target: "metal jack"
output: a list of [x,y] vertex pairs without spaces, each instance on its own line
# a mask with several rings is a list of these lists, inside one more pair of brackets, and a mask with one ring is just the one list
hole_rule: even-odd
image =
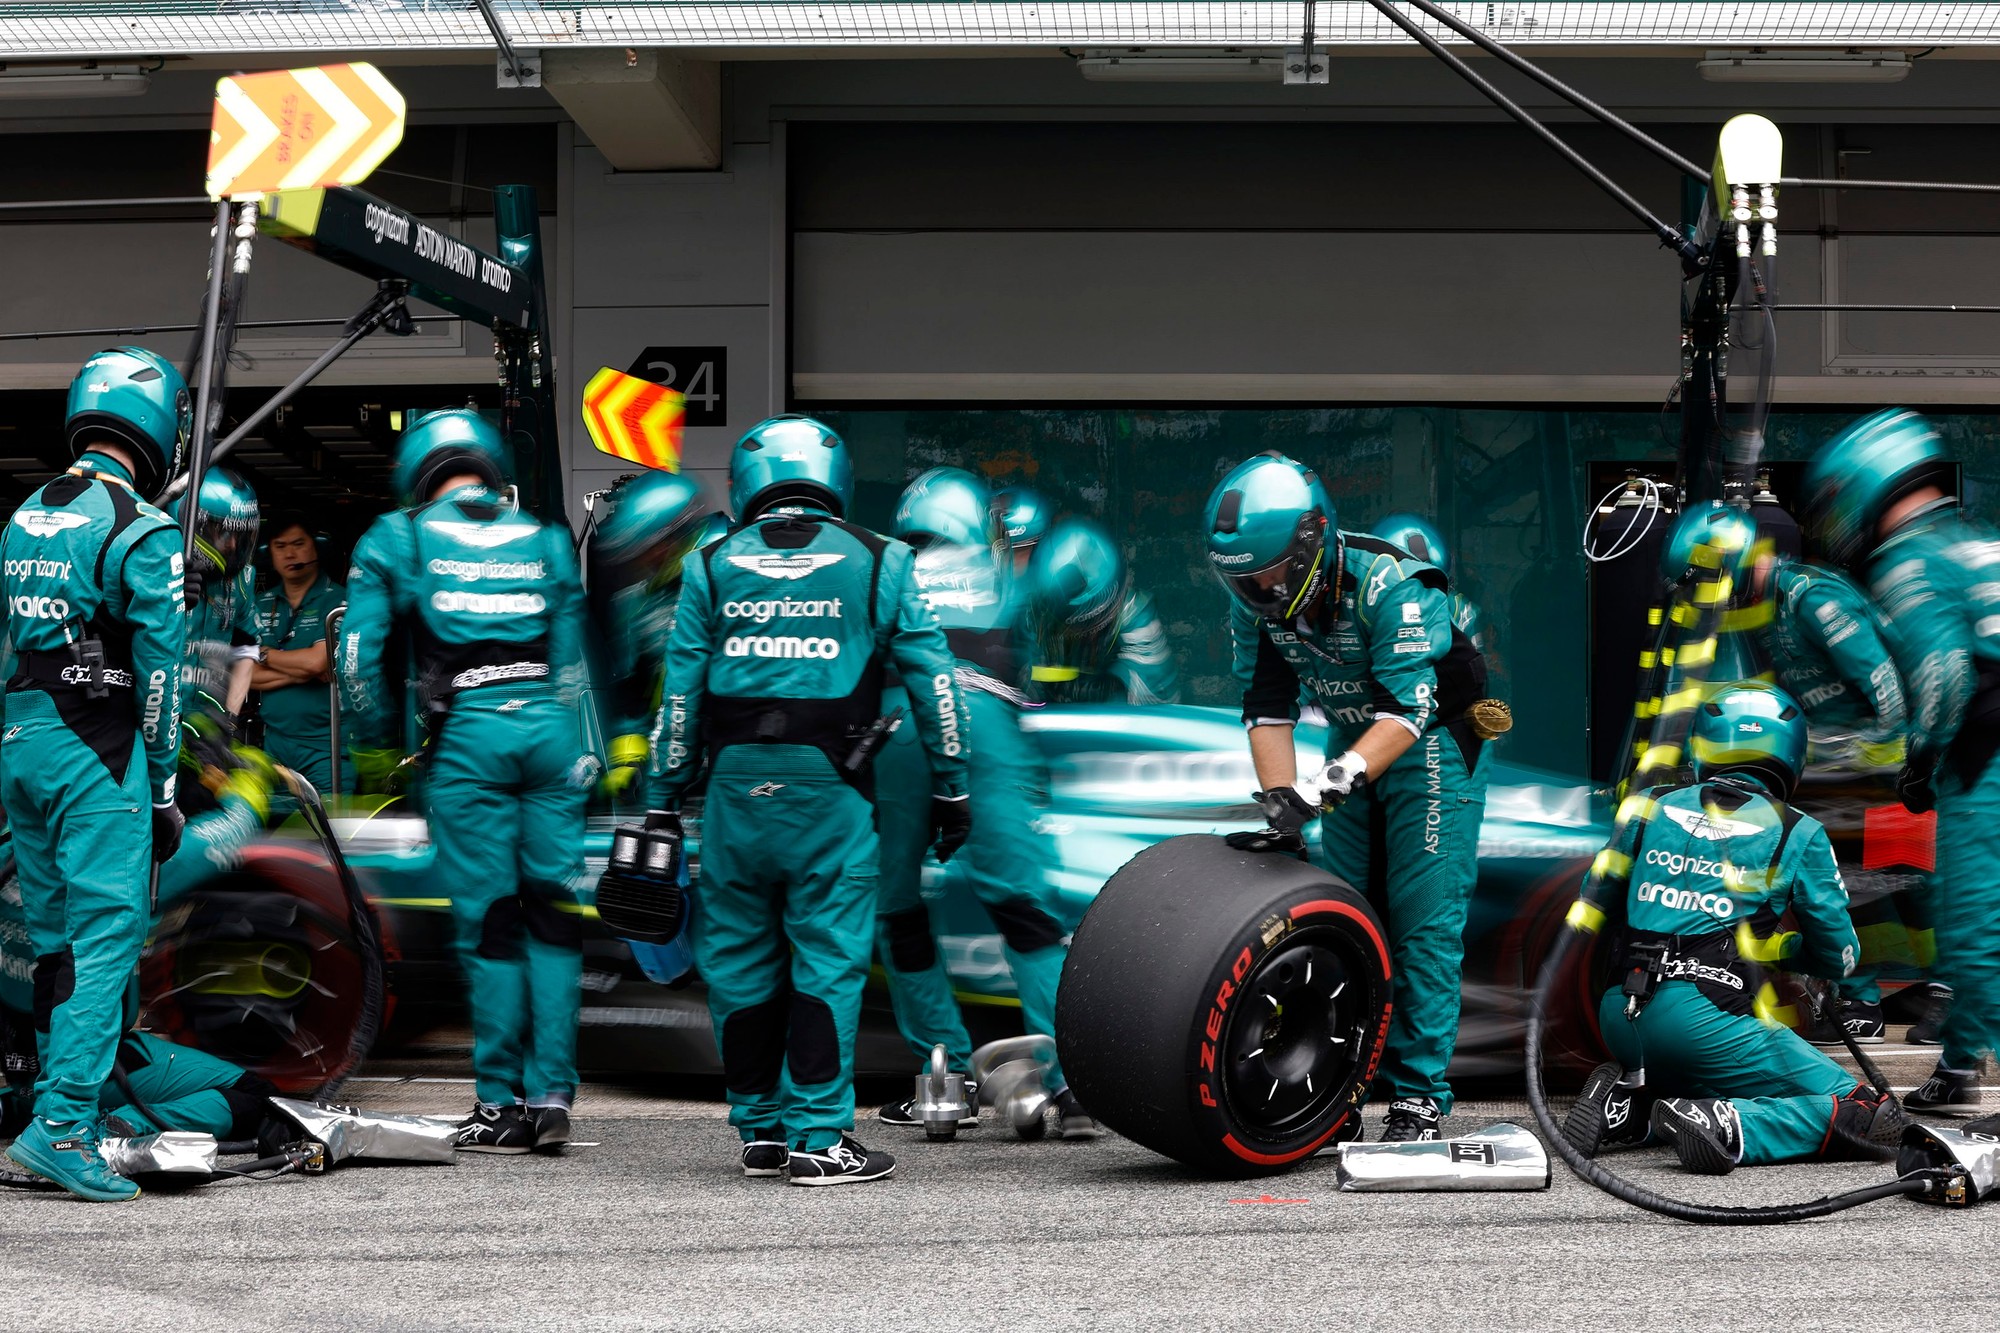
[[961,1125],[969,1120],[976,1122],[976,1111],[968,1097],[967,1076],[949,1070],[946,1046],[939,1044],[932,1049],[927,1068],[916,1076],[914,1108],[925,1129],[926,1137],[933,1141],[949,1141],[955,1138]]
[[979,1108],[991,1108],[1024,1140],[1041,1139],[1046,1133],[1045,1113],[1052,1101],[1047,1088],[1047,1075],[1054,1067],[1056,1053],[1053,1038],[1040,1035],[1027,1035],[990,1043],[975,1050],[971,1060],[972,1077],[976,1084]]

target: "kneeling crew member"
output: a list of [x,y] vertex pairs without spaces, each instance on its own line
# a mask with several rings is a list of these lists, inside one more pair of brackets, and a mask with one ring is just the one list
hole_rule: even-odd
[[1210,561],[1232,595],[1229,624],[1235,673],[1243,689],[1243,716],[1270,830],[1229,835],[1233,847],[1304,855],[1303,828],[1322,808],[1298,791],[1294,731],[1303,686],[1329,717],[1326,817],[1321,824],[1325,865],[1368,894],[1385,916],[1394,967],[1394,1009],[1378,1081],[1391,1095],[1382,1141],[1435,1141],[1453,1100],[1445,1077],[1458,1034],[1464,923],[1477,872],[1476,855],[1485,792],[1475,773],[1482,745],[1465,716],[1484,691],[1484,660],[1451,618],[1448,581],[1439,570],[1372,536],[1339,531],[1333,504],[1313,471],[1287,457],[1267,452],[1229,472],[1208,500],[1205,523]]
[[[1763,962],[1837,979],[1852,971],[1859,951],[1845,892],[1824,828],[1786,803],[1802,769],[1807,741],[1804,713],[1788,695],[1772,687],[1746,683],[1729,689],[1699,708],[1690,741],[1696,782],[1652,789],[1627,798],[1610,845],[1599,854],[1569,920],[1593,932],[1623,916],[1624,983],[1607,989],[1600,1004],[1599,1027],[1618,1062],[1593,1070],[1563,1132],[1584,1155],[1654,1139],[1669,1142],[1688,1171],[1724,1175],[1737,1165],[1892,1154],[1904,1122],[1900,1108],[1766,1013],[1776,998],[1758,966]],[[1777,933],[1787,911],[1800,931]]]
[[360,744],[389,745],[400,739],[400,717],[392,715],[383,655],[401,626],[412,630],[428,741],[428,815],[440,882],[450,886],[457,951],[469,988],[477,1104],[460,1128],[459,1149],[492,1153],[559,1152],[569,1136],[581,972],[581,916],[576,891],[582,868],[585,801],[599,766],[584,750],[576,711],[582,676],[582,594],[567,529],[545,526],[504,496],[506,448],[496,428],[470,408],[428,413],[410,425],[398,445],[392,481],[405,508],[376,519],[354,552],[339,661],[346,712]]
[[4,735],[0,735],[0,791],[12,828],[28,932],[34,952],[38,1026],[47,1026],[46,1059],[36,1086],[36,1115],[8,1151],[9,1159],[86,1199],[116,1202],[137,1197],[137,1186],[107,1170],[97,1151],[99,1101],[123,1027],[123,999],[148,926],[150,866],[173,857],[184,822],[175,802],[181,668],[185,634],[184,569],[180,533],[163,513],[145,502],[177,470],[191,414],[186,386],[170,362],[143,348],[115,348],[92,356],[70,386],[67,435],[77,466],[44,486],[14,512],[0,540],[6,595],[0,613],[17,665],[6,687]]
[[916,588],[910,547],[840,520],[852,494],[852,462],[841,438],[816,420],[787,416],[760,423],[739,441],[730,460],[730,506],[743,526],[689,560],[667,654],[654,803],[674,811],[705,754],[709,759],[694,954],[705,981],[745,1174],[819,1185],[879,1179],[893,1171],[894,1158],[854,1141],[853,1052],[862,994],[874,942],[878,857],[869,766],[887,657],[911,691],[914,720],[931,768],[930,828],[942,860],[963,844],[972,826],[965,786],[970,744],[953,658],[942,629]]

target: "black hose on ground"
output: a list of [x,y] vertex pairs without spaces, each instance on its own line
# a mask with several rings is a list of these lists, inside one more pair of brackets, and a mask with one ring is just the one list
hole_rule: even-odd
[[1581,1154],[1564,1137],[1549,1108],[1542,1077],[1543,1040],[1546,1008],[1580,931],[1567,923],[1544,965],[1532,997],[1525,1051],[1527,1099],[1542,1135],[1549,1146],[1577,1176],[1610,1195],[1642,1209],[1688,1222],[1716,1225],[1766,1225],[1811,1220],[1884,1198],[1925,1194],[1933,1181],[1945,1178],[1949,1172],[1920,1171],[1883,1183],[1803,1203],[1762,1206],[1711,1206],[1675,1199],[1645,1188],[1611,1172]]

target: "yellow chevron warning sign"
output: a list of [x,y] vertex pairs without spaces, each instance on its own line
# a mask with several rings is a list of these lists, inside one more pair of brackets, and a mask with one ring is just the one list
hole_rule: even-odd
[[679,471],[685,408],[685,397],[677,390],[606,367],[595,374],[583,390],[582,413],[588,434],[600,452],[647,467],[669,471]]
[[400,143],[407,114],[403,97],[372,64],[355,63],[226,77],[218,81],[212,116],[207,191],[211,198],[255,199],[278,190],[311,189],[361,182]]

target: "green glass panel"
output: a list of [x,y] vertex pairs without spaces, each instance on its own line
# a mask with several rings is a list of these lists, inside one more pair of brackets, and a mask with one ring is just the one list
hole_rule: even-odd
[[[902,484],[929,466],[965,466],[1000,484],[1023,483],[1041,490],[1061,511],[1087,514],[1107,524],[1126,548],[1139,584],[1154,595],[1180,656],[1191,702],[1234,706],[1223,620],[1225,595],[1208,571],[1199,530],[1201,508],[1215,481],[1235,462],[1260,450],[1277,448],[1318,468],[1348,529],[1364,529],[1397,510],[1431,514],[1454,547],[1457,583],[1485,609],[1496,694],[1511,701],[1518,721],[1501,752],[1516,762],[1581,773],[1586,756],[1587,566],[1580,549],[1589,465],[1620,461],[1670,467],[1678,416],[1643,410],[1560,411],[1529,408],[1385,405],[1341,408],[1258,408],[1207,410],[879,410],[821,413],[856,449],[859,477],[855,517],[874,527],[886,527]],[[1963,465],[1968,501],[1974,512],[2000,520],[2000,414],[1939,414],[1937,421]],[[1767,456],[1774,462],[1801,460],[1855,414],[1836,411],[1773,415]]]

